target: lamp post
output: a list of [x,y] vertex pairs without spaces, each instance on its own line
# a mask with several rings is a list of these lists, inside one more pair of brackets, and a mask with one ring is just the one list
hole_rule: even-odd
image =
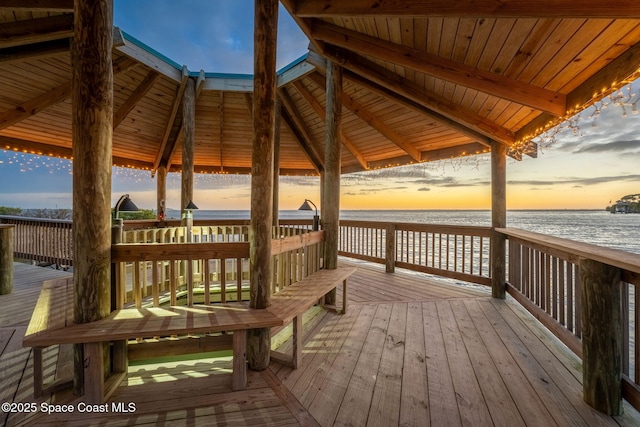
[[117,202],[114,208],[114,214],[112,226],[112,243],[121,243],[122,239],[123,223],[123,219],[118,217],[119,212],[137,212],[140,210],[130,198],[128,194],[123,194]]
[[189,244],[192,240],[193,214],[192,210],[199,208],[190,200],[184,210],[183,221],[187,229],[187,241]]
[[[319,218],[317,208],[315,204],[310,200],[306,198],[302,205],[297,209],[300,210],[306,210],[310,211],[315,209],[315,213],[313,219],[313,226],[312,230],[314,231],[318,231],[319,229]],[[309,205],[312,204],[313,208]]]

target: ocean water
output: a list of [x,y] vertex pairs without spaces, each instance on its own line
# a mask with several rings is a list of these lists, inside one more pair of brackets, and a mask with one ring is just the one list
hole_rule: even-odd
[[[507,226],[598,245],[640,254],[640,214],[611,214],[605,211],[585,210],[519,210],[507,212]],[[345,210],[340,213],[341,219],[373,221],[486,226],[491,225],[491,212],[476,210]],[[249,211],[198,210],[194,212],[194,219],[250,219]],[[279,215],[281,219],[312,219],[313,213],[309,211],[281,211]]]

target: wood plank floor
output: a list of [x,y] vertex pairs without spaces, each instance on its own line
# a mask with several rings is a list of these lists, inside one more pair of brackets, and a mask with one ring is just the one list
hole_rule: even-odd
[[[382,267],[358,262],[358,270],[349,282],[349,309],[345,315],[326,313],[313,317],[305,327],[303,367],[295,370],[274,363],[265,373],[250,372],[248,390],[229,393],[231,361],[227,358],[184,360],[131,366],[127,380],[109,401],[109,413],[40,414],[30,417],[1,414],[0,426],[27,425],[180,425],[215,425],[396,426],[547,426],[640,425],[640,415],[625,403],[625,416],[613,418],[605,416],[591,409],[582,401],[580,361],[514,302],[492,300],[488,290],[472,286],[456,287],[415,274],[404,273],[386,274]],[[2,401],[31,402],[29,354],[14,368],[8,361],[16,350],[2,357]],[[56,401],[78,404],[68,392],[55,395]],[[49,374],[56,370],[57,351],[50,351]],[[135,412],[125,413],[114,411],[131,403],[135,404]],[[5,301],[0,296],[0,310],[4,311]],[[2,327],[11,320],[0,317]]]

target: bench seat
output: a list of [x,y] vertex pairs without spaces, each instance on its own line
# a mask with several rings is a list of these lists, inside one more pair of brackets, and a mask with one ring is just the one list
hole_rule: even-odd
[[[246,388],[246,361],[247,329],[281,327],[293,322],[293,356],[272,351],[272,359],[296,367],[300,364],[302,356],[301,345],[302,314],[343,282],[343,312],[346,311],[346,280],[356,269],[351,267],[341,267],[331,270],[320,270],[294,284],[286,287],[271,297],[271,305],[266,309],[252,309],[245,303],[137,308],[127,308],[113,311],[107,318],[84,324],[69,323],[69,306],[73,296],[68,287],[57,289],[55,298],[44,290],[39,298],[52,307],[40,307],[45,311],[34,314],[30,328],[23,341],[23,346],[37,349],[60,344],[82,344],[84,349],[84,379],[85,397],[89,402],[102,403],[126,375],[127,362],[127,339],[148,338],[207,333],[232,332],[233,363],[232,386],[235,391]],[[103,342],[114,342],[113,362],[115,375],[105,383],[103,376],[104,369]],[[45,318],[52,313],[59,313],[62,309],[67,315],[64,321],[60,321],[61,316],[57,315],[55,322]]]
[[231,331],[281,326],[284,322],[270,311],[250,309],[247,304],[196,305],[192,307],[180,306],[140,308],[129,308],[113,311],[107,318],[84,324],[74,324],[58,329],[28,335],[22,343],[27,346],[47,346],[55,344],[103,342],[106,336],[110,340],[141,338],[197,333]]

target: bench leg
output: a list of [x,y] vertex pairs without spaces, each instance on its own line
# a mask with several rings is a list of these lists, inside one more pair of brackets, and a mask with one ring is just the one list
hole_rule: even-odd
[[343,307],[342,311],[344,315],[347,311],[347,282],[346,278],[343,282]]
[[127,372],[128,366],[128,344],[127,340],[119,340],[113,342],[113,369],[115,373]]
[[95,404],[99,404],[103,403],[104,395],[104,375],[103,342],[96,343],[84,343],[84,392],[87,403]]
[[293,324],[293,332],[292,343],[293,347],[292,364],[294,369],[297,369],[302,363],[302,352],[303,342],[302,344],[303,336],[302,332],[303,328],[302,319],[302,315],[297,315],[299,316],[294,317]]
[[36,399],[42,397],[43,393],[43,378],[42,355],[42,348],[33,347],[33,370],[34,392],[34,398]]
[[247,337],[247,330],[237,330],[233,332],[233,340],[232,344],[233,350],[233,362],[232,385],[232,389],[235,391],[246,389],[247,381],[247,364],[246,359]]

